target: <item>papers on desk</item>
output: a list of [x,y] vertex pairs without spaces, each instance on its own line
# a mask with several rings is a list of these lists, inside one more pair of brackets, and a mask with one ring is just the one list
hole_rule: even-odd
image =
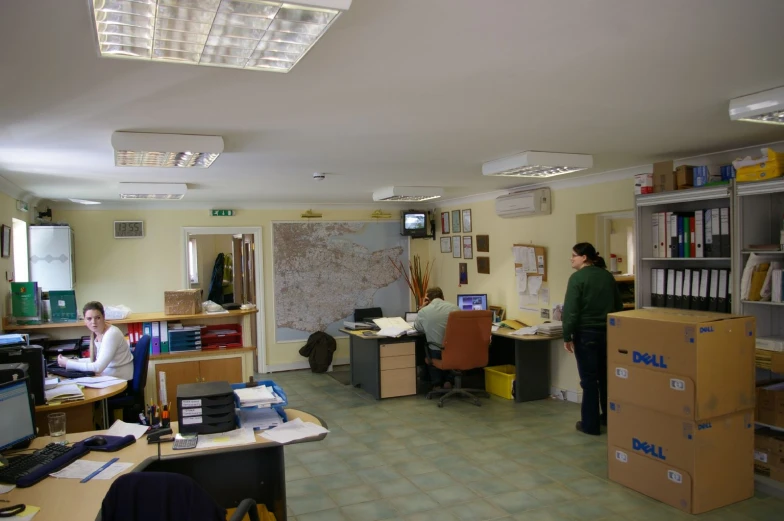
[[562,322],[552,322],[521,328],[509,333],[510,335],[519,336],[535,335],[536,334],[549,336],[553,336],[562,334]]
[[269,440],[284,444],[294,441],[318,436],[325,433],[330,432],[325,428],[310,422],[304,422],[299,418],[283,424],[277,428],[259,433],[259,436]]
[[14,485],[12,485],[0,484],[0,494],[4,494],[9,492],[15,488],[17,487]]
[[45,390],[45,397],[47,402],[65,402],[76,401],[85,399],[83,392],[76,384],[70,383],[63,385],[59,385],[52,389]]
[[60,382],[60,380],[57,376],[52,378],[45,378],[45,388],[46,390],[51,389],[58,386]]
[[[52,477],[64,479],[84,479],[96,471],[108,462],[104,461],[95,461],[80,459],[75,461],[60,471],[50,474]],[[91,479],[106,480],[112,479],[116,476],[132,466],[132,463],[114,462]]]
[[95,376],[93,377],[82,377],[71,380],[71,381],[84,387],[100,389],[108,387],[125,382],[126,381],[112,376]]
[[388,337],[398,337],[409,334],[415,334],[418,332],[413,327],[413,326],[400,317],[389,317],[387,318],[383,318],[373,319],[373,321],[380,329],[375,333],[377,336]]
[[259,408],[255,409],[239,409],[240,424],[244,427],[249,427],[255,430],[265,430],[277,427],[283,423],[281,418],[277,411],[271,408]]
[[253,429],[248,427],[244,427],[235,430],[222,433],[218,433],[205,435],[199,435],[198,439],[197,448],[209,448],[224,447],[255,443],[255,438]]
[[29,521],[33,519],[36,514],[40,511],[40,507],[34,506],[28,504],[22,512],[13,516],[13,521]]
[[283,399],[275,393],[272,387],[264,385],[260,385],[256,387],[241,388],[234,391],[240,402],[240,407],[259,407],[268,408],[275,404],[283,402]]
[[123,437],[129,435],[133,435],[138,441],[148,430],[150,426],[126,423],[121,420],[116,420],[112,426],[105,432],[105,435]]

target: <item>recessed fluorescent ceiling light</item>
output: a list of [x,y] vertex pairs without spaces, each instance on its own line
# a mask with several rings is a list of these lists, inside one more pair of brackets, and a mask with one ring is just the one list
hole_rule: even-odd
[[490,176],[500,176],[545,178],[583,170],[593,166],[592,156],[588,155],[529,151],[524,153],[483,163],[482,168],[483,175]]
[[784,124],[784,87],[781,87],[733,99],[730,101],[729,112],[731,120],[740,120],[750,122],[774,124]]
[[120,199],[144,199],[167,200],[177,200],[182,199],[187,191],[187,184],[145,183],[120,183],[119,190]]
[[208,168],[215,160],[223,150],[224,144],[221,136],[212,136],[120,132],[114,132],[111,139],[115,154],[115,165],[131,167],[153,167]]
[[100,202],[88,200],[69,198],[70,201],[76,203],[86,205],[97,205],[101,204]]
[[424,201],[442,197],[444,192],[442,188],[419,187],[407,187],[394,186],[382,188],[373,193],[373,201]]
[[288,72],[313,46],[343,11],[350,9],[351,0],[303,0],[297,3],[251,0],[93,0],[93,9],[100,53],[105,57],[137,59],[280,72]]

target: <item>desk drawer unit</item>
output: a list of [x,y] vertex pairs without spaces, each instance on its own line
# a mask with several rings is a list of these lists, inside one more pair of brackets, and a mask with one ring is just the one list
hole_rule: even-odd
[[412,368],[415,367],[415,355],[406,355],[402,356],[382,357],[380,360],[380,371],[408,368]]
[[406,343],[401,343],[379,344],[379,355],[381,358],[403,356],[409,355],[414,356],[415,354],[415,342],[404,342]]
[[381,398],[386,398],[416,394],[415,342],[405,342],[403,343],[379,344],[380,394]]

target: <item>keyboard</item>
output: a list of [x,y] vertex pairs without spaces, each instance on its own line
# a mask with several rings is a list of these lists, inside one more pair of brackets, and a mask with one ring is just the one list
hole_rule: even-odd
[[10,460],[8,465],[0,468],[0,483],[16,485],[21,488],[31,486],[40,481],[52,473],[61,469],[88,452],[89,448],[81,444],[68,446],[51,443],[33,453],[16,457]]
[[68,370],[60,367],[54,368],[48,368],[48,372],[55,375],[65,378],[72,379],[84,377],[90,377],[95,376],[95,372],[85,372],[72,370]]

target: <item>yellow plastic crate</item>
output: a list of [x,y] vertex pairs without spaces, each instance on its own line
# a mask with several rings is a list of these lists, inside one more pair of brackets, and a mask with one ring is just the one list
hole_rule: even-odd
[[490,393],[505,399],[513,399],[512,390],[516,375],[514,365],[501,365],[499,366],[485,367],[485,390]]
[[768,149],[767,154],[767,161],[763,162],[759,160],[751,160],[752,164],[736,168],[736,178],[737,182],[750,182],[763,181],[774,178],[784,176],[784,154]]

